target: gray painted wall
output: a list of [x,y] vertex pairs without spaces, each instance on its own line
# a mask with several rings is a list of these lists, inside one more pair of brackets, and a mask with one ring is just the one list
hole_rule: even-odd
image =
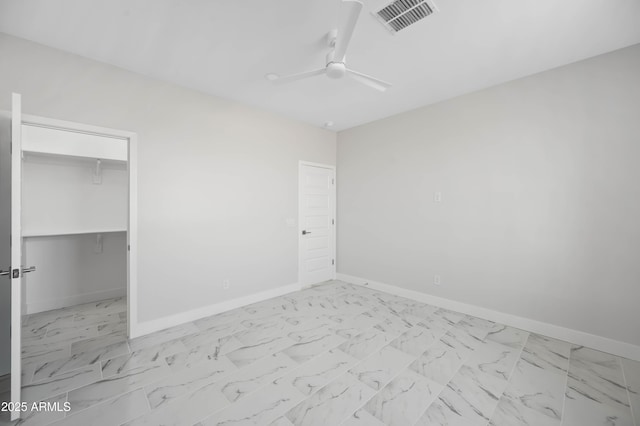
[[[0,35],[0,109],[9,109],[10,92],[22,93],[24,113],[138,132],[139,320],[148,321],[297,282],[297,228],[285,225],[288,218],[297,219],[298,160],[335,164],[337,134],[253,108],[162,82],[7,35]],[[230,290],[223,290],[224,279],[230,280]]]
[[[631,47],[338,133],[338,271],[344,273],[640,345],[638,308],[640,290],[640,44]],[[434,192],[442,191],[442,202],[434,203]],[[433,285],[435,274],[441,275],[441,286]]]

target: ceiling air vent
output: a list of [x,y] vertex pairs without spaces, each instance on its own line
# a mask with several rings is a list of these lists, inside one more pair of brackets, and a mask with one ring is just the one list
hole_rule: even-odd
[[421,0],[396,0],[375,13],[381,21],[391,32],[395,33],[413,24],[438,11],[437,7],[433,1]]

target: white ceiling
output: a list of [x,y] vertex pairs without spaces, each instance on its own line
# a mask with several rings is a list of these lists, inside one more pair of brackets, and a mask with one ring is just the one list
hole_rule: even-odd
[[393,83],[393,87],[383,94],[349,79],[331,80],[324,76],[283,85],[275,85],[264,78],[267,73],[289,74],[323,67],[327,49],[324,35],[338,24],[340,0],[0,0],[0,31],[204,92],[253,105],[320,126],[329,120],[335,123],[333,129],[340,130],[634,44],[640,43],[640,0],[436,0],[441,11],[395,35],[391,34],[370,14],[390,1],[366,0],[348,52],[348,67]]

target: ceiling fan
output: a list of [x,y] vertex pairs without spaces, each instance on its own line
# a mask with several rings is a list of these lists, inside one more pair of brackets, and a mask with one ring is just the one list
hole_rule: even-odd
[[329,32],[328,37],[329,48],[331,49],[327,55],[325,67],[316,70],[283,76],[272,73],[266,75],[266,78],[276,83],[288,83],[294,81],[325,74],[328,77],[334,79],[342,78],[346,75],[361,83],[380,91],[384,91],[392,85],[384,81],[351,69],[347,68],[345,55],[363,5],[360,0],[342,0],[342,12],[344,16],[341,27],[333,30]]

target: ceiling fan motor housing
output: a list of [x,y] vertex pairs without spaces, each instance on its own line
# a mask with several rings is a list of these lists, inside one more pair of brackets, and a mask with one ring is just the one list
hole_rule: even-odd
[[336,79],[341,78],[346,74],[346,65],[342,62],[329,62],[326,67],[326,75],[330,78]]

